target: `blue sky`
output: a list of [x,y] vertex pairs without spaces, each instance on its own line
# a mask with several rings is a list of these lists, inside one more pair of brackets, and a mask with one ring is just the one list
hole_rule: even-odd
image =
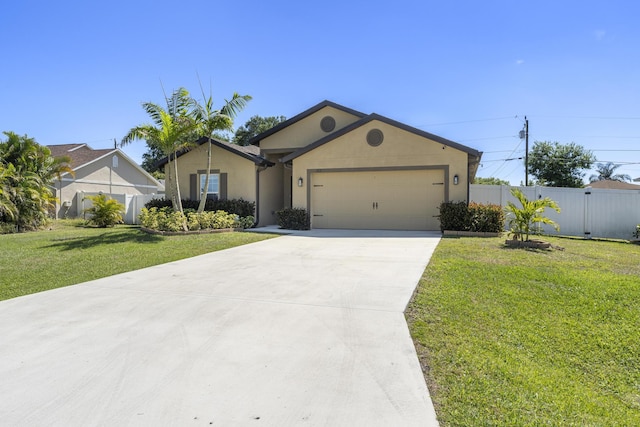
[[[528,116],[531,146],[535,140],[574,142],[594,151],[598,160],[624,164],[617,171],[640,178],[640,27],[637,23],[640,3],[633,1],[549,1],[525,2],[503,1],[384,1],[352,2],[328,0],[321,2],[281,1],[98,1],[24,1],[3,5],[0,44],[3,60],[0,69],[0,129],[29,135],[42,144],[87,143],[96,149],[109,147],[132,127],[149,121],[140,105],[144,101],[163,102],[162,84],[167,91],[183,86],[199,95],[198,75],[208,93],[210,87],[218,106],[235,91],[255,98],[235,122],[238,127],[253,115],[294,115],[326,99],[366,113],[377,113],[485,152],[478,176],[494,176],[518,184],[525,179],[522,160],[504,160],[524,156],[524,143],[517,136]],[[147,148],[141,140],[123,148],[137,162]]]

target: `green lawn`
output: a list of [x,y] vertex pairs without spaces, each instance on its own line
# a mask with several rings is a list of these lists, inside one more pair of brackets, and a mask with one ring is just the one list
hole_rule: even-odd
[[145,234],[136,227],[124,226],[104,229],[80,227],[80,221],[55,221],[51,230],[18,234],[0,235],[0,300],[79,283],[124,272],[237,246],[270,238],[275,235],[239,232],[178,236],[161,236]]
[[503,239],[447,238],[442,240],[421,280],[416,294],[407,311],[407,317],[441,426],[529,425],[622,426],[640,425],[640,246],[625,243],[543,238],[566,250],[537,251],[503,248]]

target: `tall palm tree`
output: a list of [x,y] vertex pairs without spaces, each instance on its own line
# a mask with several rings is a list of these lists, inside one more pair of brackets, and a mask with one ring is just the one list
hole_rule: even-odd
[[626,174],[614,174],[615,170],[619,168],[622,165],[617,165],[612,162],[605,163],[596,163],[596,170],[598,174],[594,174],[590,176],[590,182],[593,182],[606,180],[621,181],[619,182],[627,181],[631,181],[631,177]]
[[242,110],[253,97],[246,95],[242,96],[235,92],[230,100],[225,100],[224,106],[218,110],[214,109],[212,96],[205,98],[203,92],[204,104],[193,101],[194,115],[200,133],[206,136],[208,145],[205,183],[201,190],[199,206],[197,212],[202,213],[205,207],[209,182],[211,163],[212,150],[211,139],[216,131],[232,130],[233,126],[233,122],[238,112]]
[[168,168],[168,179],[174,188],[170,191],[173,209],[178,212],[183,212],[182,208],[178,174],[177,155],[178,151],[188,148],[191,143],[191,138],[195,129],[195,123],[189,112],[192,102],[188,91],[184,88],[174,91],[171,98],[166,99],[167,105],[166,109],[159,105],[151,102],[142,103],[143,110],[151,117],[153,124],[142,124],[131,129],[121,140],[121,146],[130,143],[135,140],[146,140],[147,144],[158,148],[170,161],[173,157],[173,174],[176,179],[171,179],[172,170]]

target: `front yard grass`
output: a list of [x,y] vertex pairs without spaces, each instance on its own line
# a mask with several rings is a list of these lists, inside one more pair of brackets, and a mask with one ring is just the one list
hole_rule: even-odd
[[267,234],[239,232],[191,235],[185,236],[160,236],[147,234],[132,226],[118,226],[114,228],[85,228],[80,221],[54,221],[51,230],[18,234],[0,235],[0,300],[70,285],[159,264],[173,261],[275,237]]
[[564,251],[508,249],[502,245],[504,239],[443,238],[421,280],[406,314],[441,426],[504,425],[640,426],[640,246],[624,243],[575,240],[544,237],[554,245],[565,247]]

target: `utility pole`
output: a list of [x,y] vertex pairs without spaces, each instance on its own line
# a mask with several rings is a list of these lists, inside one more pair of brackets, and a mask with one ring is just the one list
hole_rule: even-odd
[[529,145],[528,120],[525,115],[525,186],[528,186],[528,157]]
[[525,139],[525,186],[528,186],[528,157],[529,145],[528,124],[528,120],[525,115],[524,120],[525,118],[525,125],[524,129],[519,132],[520,139]]

